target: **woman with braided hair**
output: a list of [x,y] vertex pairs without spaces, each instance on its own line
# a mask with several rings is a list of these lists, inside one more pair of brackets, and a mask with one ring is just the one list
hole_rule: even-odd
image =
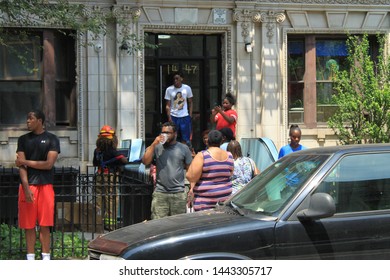
[[112,127],[105,125],[101,129],[96,142],[96,146],[93,159],[93,165],[97,167],[96,178],[96,205],[100,210],[103,217],[104,225],[104,229],[111,230],[115,229],[117,217],[117,208],[118,206],[116,193],[117,193],[116,184],[118,181],[118,176],[121,171],[122,166],[128,163],[128,159],[117,150],[118,140],[115,131]]

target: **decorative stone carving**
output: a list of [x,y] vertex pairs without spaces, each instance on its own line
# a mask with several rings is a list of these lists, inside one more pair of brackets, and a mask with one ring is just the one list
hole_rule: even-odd
[[141,9],[138,7],[132,7],[128,5],[117,5],[112,7],[112,13],[116,20],[117,26],[118,24],[117,40],[120,45],[120,49],[123,50],[122,54],[133,54],[134,50],[131,46],[134,44],[130,43],[134,40],[133,36],[134,30],[131,29],[135,27],[131,24],[138,20],[141,15]]
[[[79,36],[79,40],[77,40],[76,51],[77,51],[76,72],[76,83],[78,86],[78,108],[77,106],[79,112],[84,112],[84,100],[87,95],[85,91],[85,81],[84,83],[85,76],[85,72],[83,64],[83,59],[86,55],[85,52],[85,48],[80,44],[81,36]],[[84,144],[84,132],[86,124],[82,113],[77,114],[78,121],[78,125],[77,129],[78,133],[78,157],[81,161],[85,161]],[[84,74],[84,79],[82,78]]]
[[131,7],[130,12],[131,14],[134,19],[138,19],[141,15],[141,9],[137,7],[135,8],[136,7],[132,8]]
[[256,11],[247,9],[234,9],[233,12],[233,20],[237,22],[241,22],[241,26],[242,30],[241,34],[245,42],[247,42],[251,40],[247,37],[249,37],[251,24],[253,22],[259,22],[260,17],[260,13]]
[[123,5],[121,6],[114,6],[112,9],[113,15],[117,18],[124,17],[128,18],[132,18],[134,20],[138,20],[141,15],[141,9],[138,7],[132,7],[128,5]]
[[269,43],[271,43],[275,33],[274,31],[275,29],[276,23],[280,24],[281,23],[286,19],[286,15],[282,12],[269,11],[267,12],[262,12],[260,18],[261,23],[266,23],[267,32],[267,36],[269,40]]
[[213,9],[213,23],[216,24],[226,24],[226,9]]
[[[139,87],[140,91],[138,96],[139,108],[143,108],[139,111],[138,116],[138,120],[139,124],[138,129],[138,135],[141,137],[145,137],[145,110],[142,109],[145,108],[145,87],[144,83],[145,83],[144,79],[145,75],[144,68],[144,52],[141,52],[139,56],[138,57],[138,61],[140,65],[139,69],[140,73],[139,78]],[[142,30],[141,32],[140,30],[139,35],[144,41],[145,39],[144,34],[145,34]]]
[[85,6],[83,10],[83,14],[86,18],[95,16],[100,14],[101,15],[105,17],[105,16],[111,12],[111,9],[108,7],[103,7],[96,5],[92,6]]
[[277,22],[279,24],[283,22],[286,18],[284,11],[261,11],[245,9],[234,9],[233,16],[233,20],[238,22],[242,22],[241,24],[242,30],[241,34],[244,40],[245,41],[249,41],[248,37],[250,33],[249,28],[250,30],[251,23],[261,22],[266,24],[267,32],[267,37],[269,38],[269,42],[271,43],[275,32],[274,31]]
[[102,10],[102,7],[98,5],[93,5],[92,8],[93,11],[98,12]]

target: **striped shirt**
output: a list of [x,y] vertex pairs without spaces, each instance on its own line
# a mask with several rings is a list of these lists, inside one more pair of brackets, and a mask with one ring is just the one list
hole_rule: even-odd
[[204,160],[202,173],[201,177],[194,187],[194,210],[197,211],[214,208],[218,201],[222,202],[229,198],[232,192],[231,174],[234,169],[234,160],[232,155],[229,151],[227,160],[221,161],[215,160],[208,151],[202,151]]

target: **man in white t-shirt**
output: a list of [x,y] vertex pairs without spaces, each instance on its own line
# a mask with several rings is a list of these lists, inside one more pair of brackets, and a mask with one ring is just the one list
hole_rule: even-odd
[[191,118],[192,120],[193,101],[192,103],[193,96],[191,87],[186,84],[182,83],[183,79],[183,75],[179,72],[175,72],[173,76],[173,85],[169,86],[166,90],[165,94],[166,106],[166,112],[168,117],[168,121],[174,122],[177,128],[177,141],[187,144],[192,149],[191,141],[192,123]]

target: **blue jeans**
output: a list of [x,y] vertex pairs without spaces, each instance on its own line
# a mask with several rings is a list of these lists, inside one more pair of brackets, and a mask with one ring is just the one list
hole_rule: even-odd
[[191,118],[188,114],[188,116],[179,118],[172,116],[171,117],[172,120],[175,124],[177,128],[177,141],[181,142],[185,142],[189,147],[191,147],[191,143],[190,139],[192,130],[192,123]]

